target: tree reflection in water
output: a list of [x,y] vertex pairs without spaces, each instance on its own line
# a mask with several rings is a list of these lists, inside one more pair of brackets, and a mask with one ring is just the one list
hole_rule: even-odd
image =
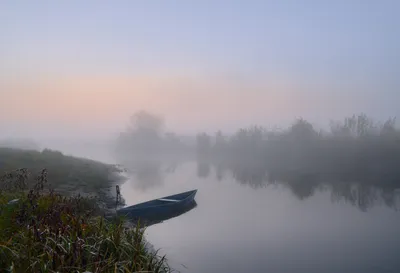
[[[228,177],[232,177],[235,181],[243,185],[256,189],[263,188],[269,185],[280,185],[290,190],[298,199],[303,200],[311,197],[318,192],[327,191],[331,193],[331,202],[344,202],[355,206],[361,210],[366,211],[377,205],[382,204],[393,209],[397,209],[400,195],[400,191],[396,189],[396,184],[386,180],[373,179],[365,174],[360,174],[359,177],[353,176],[347,176],[343,174],[309,173],[298,170],[268,170],[260,165],[248,163],[249,164],[235,164],[227,165],[220,162],[211,163],[204,160],[197,162],[197,176],[204,179],[209,178],[214,173],[216,181],[220,181]],[[128,172],[132,177],[131,183],[138,190],[144,191],[161,186],[163,183],[165,173],[174,173],[179,166],[179,162],[168,163],[154,160],[140,161],[133,161],[126,165]]]
[[163,176],[161,168],[163,164],[159,161],[151,160],[135,160],[125,164],[128,173],[131,178],[130,182],[134,188],[139,189],[137,190],[145,191],[149,189],[161,186],[163,182]]
[[[255,164],[232,164],[228,166],[218,162],[213,164],[215,171],[215,176],[217,180],[224,179],[224,172],[229,171],[236,182],[254,189],[262,188],[271,185],[281,185],[289,189],[298,199],[303,200],[312,197],[315,193],[328,190],[331,194],[331,202],[344,202],[357,207],[362,211],[366,211],[377,205],[382,204],[390,208],[397,210],[400,195],[400,191],[396,188],[394,183],[384,182],[386,181],[370,179],[364,173],[358,177],[347,177],[342,174],[304,173],[300,171],[268,171],[267,169]],[[203,177],[209,174],[210,164],[204,162],[198,163],[198,176]]]

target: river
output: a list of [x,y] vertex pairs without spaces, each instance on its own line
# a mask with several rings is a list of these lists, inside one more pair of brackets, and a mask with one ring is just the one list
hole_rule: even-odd
[[166,254],[171,266],[181,272],[200,273],[213,272],[299,272],[310,273],[337,272],[344,273],[400,272],[400,216],[397,210],[398,189],[384,190],[374,186],[349,185],[342,183],[330,185],[306,180],[301,183],[295,182],[266,182],[255,173],[237,173],[219,168],[214,168],[206,164],[187,163],[167,166],[156,162],[148,162],[136,165],[132,170],[130,178],[121,188],[121,192],[128,205],[193,189],[198,189],[196,197],[197,207],[180,216],[149,227],[146,231],[147,238],[161,254]]

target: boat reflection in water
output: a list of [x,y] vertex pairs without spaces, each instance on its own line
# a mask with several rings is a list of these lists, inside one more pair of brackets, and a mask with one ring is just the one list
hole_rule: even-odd
[[130,221],[135,223],[139,222],[143,226],[148,226],[160,223],[167,220],[181,215],[195,208],[197,204],[194,198],[198,190],[193,190],[186,192],[161,198],[149,201],[120,209],[117,212],[118,215],[126,218]]

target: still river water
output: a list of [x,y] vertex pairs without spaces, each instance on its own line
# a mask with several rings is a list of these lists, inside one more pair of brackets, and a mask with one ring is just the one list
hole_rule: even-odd
[[198,189],[196,197],[197,207],[180,216],[152,226],[146,230],[147,238],[161,254],[167,254],[170,266],[181,272],[201,273],[234,272],[305,272],[309,273],[338,272],[361,272],[366,273],[379,272],[400,272],[400,215],[396,208],[396,190],[381,193],[379,189],[358,187],[351,188],[345,185],[333,187],[304,182],[301,186],[295,183],[267,183],[248,173],[240,175],[208,166],[189,162],[178,166],[168,166],[152,162],[136,165],[129,179],[120,189],[128,206],[141,202],[193,189]]

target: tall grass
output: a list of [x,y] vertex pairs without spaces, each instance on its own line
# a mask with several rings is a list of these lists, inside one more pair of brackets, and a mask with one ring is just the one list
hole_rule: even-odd
[[98,196],[106,207],[111,208],[115,207],[115,200],[111,197],[114,192],[110,189],[115,183],[124,178],[119,174],[120,169],[113,165],[77,157],[64,155],[60,152],[46,149],[42,151],[24,150],[0,147],[0,173],[7,172],[12,172],[17,169],[24,170],[29,179],[25,179],[25,183],[35,183],[29,174],[28,170],[33,173],[38,173],[45,168],[48,170],[48,177],[52,187],[65,196],[77,193],[88,195],[92,194]]
[[117,218],[113,221],[107,221],[102,217],[94,199],[79,196],[67,197],[57,194],[53,191],[46,189],[47,179],[47,170],[42,170],[33,185],[27,185],[27,169],[20,169],[4,175],[0,180],[0,272],[127,272],[170,272],[165,257],[161,257],[147,249],[144,237],[144,230],[138,226],[132,228],[125,225],[124,219]]

